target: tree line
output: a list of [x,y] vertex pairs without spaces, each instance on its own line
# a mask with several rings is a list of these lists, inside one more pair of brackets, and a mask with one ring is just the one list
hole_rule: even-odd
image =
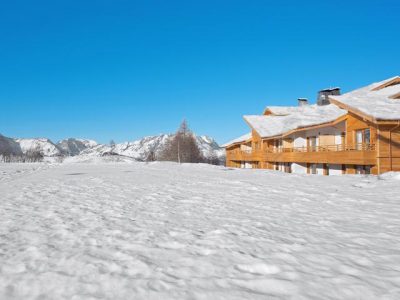
[[203,155],[196,141],[195,135],[193,133],[190,129],[186,120],[184,120],[180,125],[176,133],[169,139],[164,147],[161,152],[157,155],[154,150],[150,150],[147,157],[146,161],[153,161],[157,160],[162,161],[171,161],[181,163],[206,163],[218,165],[220,161],[214,152],[211,151],[207,157]]
[[35,149],[29,150],[25,153],[21,154],[17,154],[13,153],[9,150],[5,149],[5,150],[0,151],[0,162],[10,163],[13,162],[20,162],[24,163],[37,162],[42,162],[44,158],[44,157],[43,153],[39,150]]

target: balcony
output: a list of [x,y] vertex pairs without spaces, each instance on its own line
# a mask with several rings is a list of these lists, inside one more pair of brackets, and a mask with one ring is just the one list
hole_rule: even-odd
[[360,143],[352,146],[340,144],[330,145],[317,146],[305,147],[280,148],[276,149],[266,150],[266,152],[275,153],[299,152],[330,152],[353,151],[376,151],[375,144],[365,143]]
[[278,148],[262,150],[236,150],[227,152],[227,159],[231,161],[258,161],[281,162],[315,163],[345,164],[376,165],[376,148],[375,144],[363,143],[362,144],[348,145],[327,145],[311,147]]
[[241,150],[237,149],[232,151],[227,151],[226,156],[227,156],[227,160],[236,161],[261,161],[263,153],[261,150]]

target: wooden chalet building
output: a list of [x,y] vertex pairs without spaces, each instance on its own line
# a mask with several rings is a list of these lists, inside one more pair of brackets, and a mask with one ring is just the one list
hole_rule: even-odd
[[262,115],[247,115],[243,117],[249,126],[251,131],[247,134],[225,144],[226,152],[226,165],[230,167],[245,168],[260,168],[278,170],[291,173],[334,175],[343,174],[379,174],[390,171],[400,171],[400,78],[398,76],[340,95],[340,88],[327,89],[319,92],[317,104],[309,105],[306,99],[298,99],[299,105],[292,107],[271,106],[266,108]]

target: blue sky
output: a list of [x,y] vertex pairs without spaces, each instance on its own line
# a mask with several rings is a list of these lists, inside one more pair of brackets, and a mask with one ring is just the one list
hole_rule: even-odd
[[247,132],[248,128],[242,118],[242,114],[259,114],[266,105],[295,105],[297,97],[307,97],[315,102],[317,89],[338,85],[345,91],[400,74],[400,24],[399,20],[400,4],[398,0],[348,1],[214,1],[17,1],[2,1],[0,13],[0,134],[16,137],[48,137],[55,141],[68,137],[92,138],[101,142],[134,140],[143,136],[174,131],[184,117],[196,133],[213,136],[221,143]]

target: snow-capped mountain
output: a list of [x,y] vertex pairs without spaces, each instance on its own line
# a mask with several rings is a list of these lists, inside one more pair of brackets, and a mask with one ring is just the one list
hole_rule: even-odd
[[217,142],[212,138],[208,136],[196,136],[196,138],[197,144],[204,157],[209,158],[215,157],[222,161],[225,159],[225,149],[219,146]]
[[8,138],[0,134],[0,156],[1,154],[12,155],[21,155],[22,153],[22,151],[20,145],[11,138]]
[[74,156],[78,155],[83,151],[89,148],[92,148],[98,146],[98,142],[91,140],[83,139],[67,138],[69,139],[65,139],[58,142],[57,145],[64,153],[70,156]]
[[65,155],[65,154],[61,148],[60,148],[50,140],[46,138],[37,138],[33,139],[14,139],[15,142],[18,143],[21,149],[24,154],[31,151],[36,151],[40,152],[45,156],[49,157],[60,156]]
[[100,156],[112,153],[120,155],[134,158],[138,160],[145,160],[149,154],[149,153],[153,151],[157,154],[162,148],[170,137],[170,135],[162,134],[157,136],[148,136],[136,141],[120,143],[113,146],[108,145],[100,144],[96,146],[85,150],[81,152],[82,155],[95,156]]
[[[45,138],[27,139],[14,139],[5,137],[0,135],[0,152],[18,155],[25,154],[31,151],[36,151],[41,153],[46,157],[69,156],[88,156],[93,157],[104,156],[110,154],[125,156],[136,160],[143,161],[147,159],[150,153],[154,153],[156,157],[161,153],[167,142],[174,136],[171,134],[162,134],[158,135],[145,137],[139,140],[112,145],[100,144],[92,140],[71,138],[62,140],[55,144],[50,140]],[[212,159],[216,158],[223,162],[225,155],[225,150],[218,145],[215,140],[207,136],[195,136],[199,148],[205,158]]]
[[[145,160],[152,151],[157,157],[164,148],[166,144],[173,136],[172,134],[162,134],[155,136],[148,136],[136,141],[117,144],[115,146],[105,145],[99,145],[84,150],[79,154],[91,156],[100,156],[111,153],[134,158],[137,160]],[[196,136],[197,143],[204,157],[208,158],[212,158],[216,157],[223,162],[225,155],[225,150],[218,145],[213,138],[205,136]]]

